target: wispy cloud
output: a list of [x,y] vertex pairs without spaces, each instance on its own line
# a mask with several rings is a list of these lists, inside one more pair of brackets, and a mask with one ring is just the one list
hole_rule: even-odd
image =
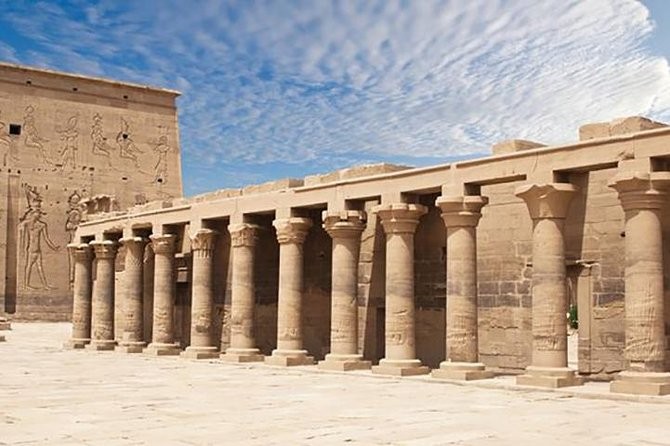
[[[183,155],[188,192],[239,184],[251,178],[266,179],[288,171],[326,170],[357,162],[395,159],[423,161],[485,152],[490,144],[502,138],[519,137],[554,143],[573,140],[581,123],[634,114],[670,120],[670,72],[666,58],[653,55],[645,45],[654,28],[646,7],[633,0],[559,0],[542,2],[481,0],[408,2],[399,0],[356,1],[222,2],[216,0],[192,2],[173,0],[130,2],[73,0],[64,5],[18,1],[2,6],[0,25],[18,36],[0,43],[0,58],[177,88],[185,93],[180,101]],[[212,181],[202,181],[203,162],[210,171],[229,172],[226,176],[204,175]],[[253,173],[235,174],[247,168]]]

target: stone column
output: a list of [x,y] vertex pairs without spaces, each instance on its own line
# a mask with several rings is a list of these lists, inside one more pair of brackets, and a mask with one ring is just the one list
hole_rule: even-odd
[[141,237],[127,237],[120,239],[120,243],[125,247],[125,268],[123,276],[123,283],[122,304],[124,319],[122,337],[116,350],[128,353],[141,353],[146,345],[144,338],[143,318],[144,314],[143,289],[143,270],[144,252],[147,240]]
[[92,297],[91,341],[85,348],[92,350],[114,350],[115,345],[114,334],[114,302],[115,280],[115,262],[118,246],[117,242],[107,240],[103,241],[94,241],[90,243],[95,253],[96,279],[93,284]]
[[272,355],[265,358],[265,362],[272,365],[290,366],[297,365],[310,365],[314,363],[313,359],[303,347],[302,310],[303,286],[303,244],[309,229],[312,225],[311,220],[307,218],[291,217],[293,218],[278,219],[272,222],[277,232],[277,238],[280,245],[278,309],[278,321],[277,348],[273,350]]
[[557,183],[524,185],[516,189],[515,194],[524,200],[528,208],[533,224],[532,247],[532,361],[525,374],[517,377],[517,384],[552,388],[581,385],[582,381],[567,365],[567,320],[568,300],[566,282],[566,263],[563,228],[570,203],[577,189],[571,184]]
[[616,176],[610,184],[618,193],[625,215],[625,346],[624,353],[626,368],[611,384],[611,392],[651,395],[663,395],[670,394],[670,375],[665,365],[666,343],[664,313],[663,252],[661,208],[668,205],[666,190],[670,185],[670,172],[653,172],[651,173],[622,173]]
[[213,255],[217,232],[210,229],[199,229],[191,238],[192,264],[192,292],[190,344],[182,354],[185,358],[198,359],[205,359],[218,358],[219,354],[213,340],[213,317],[214,301],[213,278]]
[[455,197],[439,197],[435,204],[441,208],[447,234],[446,269],[447,284],[446,303],[446,360],[440,364],[440,369],[433,370],[432,376],[436,378],[466,380],[484,379],[492,377],[493,373],[486,371],[484,364],[479,362],[478,341],[477,268],[477,251],[476,228],[481,217],[481,208],[489,202],[486,197],[476,196],[459,196]]
[[377,205],[373,210],[379,217],[386,236],[386,270],[385,345],[386,357],[380,360],[379,365],[372,367],[373,373],[400,376],[416,375],[429,373],[430,369],[422,364],[416,357],[415,332],[414,271],[414,234],[421,218],[427,211],[426,206],[404,203]]
[[345,371],[363,369],[369,369],[371,365],[370,361],[364,361],[362,355],[358,353],[358,269],[361,235],[365,227],[365,215],[364,211],[346,210],[339,212],[331,212],[325,211],[323,215],[324,227],[332,239],[332,280],[331,303],[331,326],[330,353],[317,365],[321,369]]
[[256,346],[254,328],[255,294],[254,260],[258,226],[246,223],[228,225],[228,229],[231,237],[232,254],[231,315],[230,321],[231,327],[231,333],[230,346],[222,357],[225,361],[241,363],[263,361],[264,357]]
[[145,353],[153,355],[179,355],[180,347],[175,341],[174,307],[175,303],[175,252],[176,236],[171,234],[153,234],[151,238],[154,254],[154,299],[152,341],[145,349]]
[[72,334],[71,338],[65,345],[66,348],[77,349],[81,349],[91,342],[91,310],[92,288],[92,247],[88,244],[69,244],[67,247],[70,253],[70,257],[74,263],[73,300],[72,329]]

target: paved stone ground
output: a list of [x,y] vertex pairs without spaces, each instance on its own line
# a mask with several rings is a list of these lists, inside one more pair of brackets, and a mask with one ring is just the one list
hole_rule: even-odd
[[232,444],[255,445],[349,444],[370,445],[670,445],[670,404],[659,404],[575,398],[563,393],[526,392],[439,383],[429,379],[397,379],[373,377],[364,373],[346,375],[262,366],[240,366],[216,362],[197,362],[174,358],[153,358],[105,352],[62,351],[61,344],[69,335],[68,324],[14,324],[6,343],[0,344],[0,445],[227,445]]

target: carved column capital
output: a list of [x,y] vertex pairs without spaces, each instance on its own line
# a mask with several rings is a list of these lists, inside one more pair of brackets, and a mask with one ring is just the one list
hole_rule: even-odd
[[666,194],[667,190],[670,186],[670,172],[621,172],[614,177],[607,185],[614,189],[619,193],[619,197],[624,211],[644,209],[660,209],[666,202]]
[[244,246],[251,247],[255,246],[258,238],[258,232],[260,227],[256,225],[247,223],[241,223],[239,224],[231,224],[227,227],[231,237],[231,243],[232,247],[239,247]]
[[292,217],[291,218],[277,219],[273,221],[273,225],[276,229],[278,244],[302,244],[304,241],[308,232],[312,225],[312,221],[308,218]]
[[83,243],[73,243],[67,245],[67,248],[70,253],[75,261],[79,262],[83,262],[90,261],[93,256],[93,248],[89,244]]
[[191,245],[191,251],[199,253],[206,255],[210,255],[213,251],[218,233],[217,231],[205,228],[203,228],[190,235]]
[[561,219],[566,218],[570,203],[577,190],[574,185],[566,183],[546,183],[542,184],[529,184],[518,187],[514,194],[525,201],[532,219],[542,219],[546,218]]
[[419,223],[419,218],[427,213],[427,209],[424,205],[403,203],[395,203],[391,204],[384,204],[376,206],[371,211],[378,215],[381,221],[385,234],[414,233]]
[[110,240],[105,240],[103,241],[94,241],[90,242],[90,244],[94,250],[96,259],[113,259],[116,255],[118,248],[118,243]]
[[131,265],[138,266],[142,264],[144,255],[144,249],[148,241],[146,238],[140,237],[124,237],[118,241],[123,245],[126,250],[126,266]]
[[174,254],[176,249],[176,236],[172,234],[154,234],[150,236],[152,247],[155,254]]
[[445,223],[446,227],[476,227],[481,217],[481,210],[488,202],[488,198],[481,196],[441,196],[436,200],[436,204],[442,211],[441,216]]
[[364,211],[350,210],[333,212],[325,211],[322,213],[323,227],[332,238],[354,238],[359,237],[362,232],[365,228],[366,215]]

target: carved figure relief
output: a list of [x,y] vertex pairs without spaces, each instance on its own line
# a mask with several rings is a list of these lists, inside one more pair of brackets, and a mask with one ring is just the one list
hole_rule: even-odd
[[[20,246],[25,257],[23,284],[22,285],[24,289],[43,289],[47,290],[54,289],[48,283],[43,265],[42,250],[43,240],[52,251],[59,251],[60,247],[53,242],[50,237],[48,231],[48,225],[42,218],[45,214],[41,207],[43,199],[35,187],[25,184],[23,185],[28,207],[26,212],[20,220],[19,227],[19,232]],[[41,283],[41,287],[35,287],[31,285],[31,280],[34,269],[38,274]]]
[[6,123],[0,120],[0,151],[2,154],[2,158],[3,166],[8,165],[8,159],[15,162],[19,160],[16,154],[15,154],[13,141],[9,134]]
[[123,118],[121,118],[121,129],[116,138],[116,141],[119,147],[119,156],[134,161],[135,165],[139,166],[137,155],[138,153],[145,153],[137,147],[134,142],[131,135],[129,123]]
[[93,154],[106,157],[109,165],[111,166],[111,151],[115,149],[107,143],[107,139],[104,135],[102,121],[103,117],[97,113],[93,117],[93,123],[91,128],[92,150]]
[[65,167],[69,164],[72,169],[76,169],[76,153],[78,149],[77,144],[79,133],[77,129],[78,119],[77,114],[69,118],[65,127],[61,128],[57,127],[56,131],[59,135],[62,142],[63,142],[63,146],[59,154],[62,166]]
[[[65,230],[68,238],[68,244],[74,242],[75,233],[82,219],[83,221],[85,204],[83,204],[81,195],[76,190],[68,197],[68,207],[66,214]],[[72,252],[68,251],[69,277],[70,289],[74,282],[74,261]]]
[[158,144],[152,149],[158,154],[156,165],[154,167],[154,182],[163,184],[167,183],[168,169],[168,155],[172,148],[168,144],[168,139],[166,135],[162,135],[159,138]]
[[44,145],[48,140],[40,136],[40,134],[36,126],[34,114],[35,108],[29,105],[25,110],[23,125],[23,130],[25,134],[25,138],[24,142],[26,147],[37,149],[40,156],[45,163],[52,164]]

